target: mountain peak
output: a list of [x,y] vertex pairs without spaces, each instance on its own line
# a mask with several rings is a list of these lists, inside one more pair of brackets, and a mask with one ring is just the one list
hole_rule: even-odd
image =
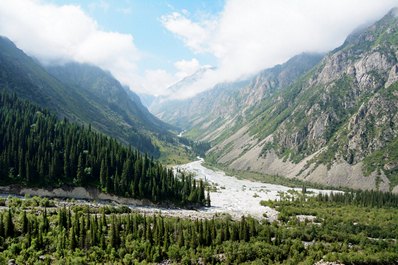
[[392,16],[397,17],[398,15],[398,7],[395,7],[391,9],[386,16]]
[[174,94],[179,92],[180,90],[189,86],[200,80],[207,73],[213,71],[217,68],[216,67],[209,65],[204,65],[192,74],[183,78],[167,88],[169,94]]

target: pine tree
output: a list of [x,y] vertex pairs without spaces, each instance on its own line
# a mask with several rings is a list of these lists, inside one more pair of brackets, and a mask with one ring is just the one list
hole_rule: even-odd
[[105,161],[104,158],[101,162],[100,173],[100,183],[101,187],[106,187],[107,185],[107,177],[108,173],[106,167]]
[[211,202],[209,188],[207,191],[206,201],[206,205],[207,207],[211,207]]
[[22,220],[22,233],[25,234],[28,232],[29,221],[26,214],[26,211],[23,211]]
[[82,154],[79,154],[78,161],[76,177],[75,181],[74,181],[76,185],[82,185],[82,184],[84,180],[84,170]]
[[15,229],[13,221],[12,213],[11,209],[8,209],[8,213],[6,217],[5,228],[5,237],[13,237],[14,235],[14,231]]
[[47,216],[47,209],[45,208],[43,213],[42,214],[41,230],[44,232],[48,232],[49,226],[49,222]]
[[69,230],[69,244],[70,250],[74,250],[77,246],[77,242],[75,232],[75,228],[74,230],[73,228]]

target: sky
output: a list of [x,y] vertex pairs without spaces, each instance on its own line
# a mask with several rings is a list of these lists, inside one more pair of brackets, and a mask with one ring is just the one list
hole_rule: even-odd
[[[327,52],[341,45],[349,33],[357,28],[378,20],[392,8],[398,5],[398,0],[197,0],[193,1],[181,0],[39,0],[1,0],[0,5],[0,34],[7,37],[28,54],[37,58],[44,64],[62,64],[72,61],[93,64],[111,72],[122,84],[129,86],[131,90],[140,93],[178,98],[186,98],[208,89],[220,82],[229,82],[248,77],[262,70],[284,62],[293,56],[303,52]],[[172,94],[167,88],[176,82],[194,73],[201,68],[209,65],[217,68],[207,72],[196,82]]]

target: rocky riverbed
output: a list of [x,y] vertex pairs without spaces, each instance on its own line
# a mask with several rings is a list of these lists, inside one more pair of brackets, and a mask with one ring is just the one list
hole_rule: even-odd
[[[208,208],[204,212],[216,214],[217,213],[228,213],[234,218],[239,218],[243,215],[250,215],[253,217],[261,219],[266,215],[268,219],[273,220],[277,217],[277,211],[268,207],[261,206],[260,203],[263,200],[278,200],[281,194],[293,189],[301,193],[301,188],[292,188],[280,185],[269,184],[260,182],[238,179],[236,177],[227,175],[223,172],[210,169],[203,166],[203,159],[199,159],[199,160],[179,166],[177,167],[186,171],[193,172],[196,178],[205,180],[211,184],[217,190],[210,193],[212,207]],[[323,193],[340,192],[329,190],[307,189],[307,192],[314,194]]]

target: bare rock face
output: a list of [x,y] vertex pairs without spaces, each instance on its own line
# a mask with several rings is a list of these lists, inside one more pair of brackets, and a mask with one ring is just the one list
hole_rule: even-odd
[[[386,54],[376,50],[374,50],[367,54],[366,54],[359,60],[354,64],[355,70],[355,77],[357,82],[359,86],[362,90],[367,89],[371,89],[377,86],[378,82],[384,80],[380,80],[387,72],[392,66],[396,59],[390,61]],[[371,73],[378,73],[383,76],[378,76],[378,78],[374,78]]]
[[391,69],[389,73],[387,82],[385,84],[386,89],[388,87],[392,84],[398,81],[398,65],[396,65],[398,64],[394,65]]
[[348,72],[354,71],[355,74],[355,68],[353,69],[349,68],[351,67],[347,67],[350,63],[348,59],[350,55],[346,52],[340,52],[330,55],[324,59],[324,66],[321,71],[316,81],[317,82],[322,84],[325,85],[341,77],[343,73]]
[[[332,82],[340,79],[345,76],[352,78],[354,85],[352,88],[354,97],[370,91],[375,91],[381,87],[385,83],[387,86],[398,80],[396,76],[398,69],[393,67],[397,61],[396,55],[389,50],[380,49],[382,48],[378,46],[362,54],[357,54],[351,49],[343,49],[335,53],[330,55],[324,59],[324,65],[314,84],[312,85],[320,84],[326,86]],[[390,80],[386,83],[387,78]]]
[[358,162],[374,151],[383,148],[386,144],[394,139],[398,135],[397,104],[396,97],[389,99],[379,94],[377,94],[367,102],[364,102],[359,109],[350,119],[348,123],[348,143],[346,152],[349,150],[356,153],[354,162]]

